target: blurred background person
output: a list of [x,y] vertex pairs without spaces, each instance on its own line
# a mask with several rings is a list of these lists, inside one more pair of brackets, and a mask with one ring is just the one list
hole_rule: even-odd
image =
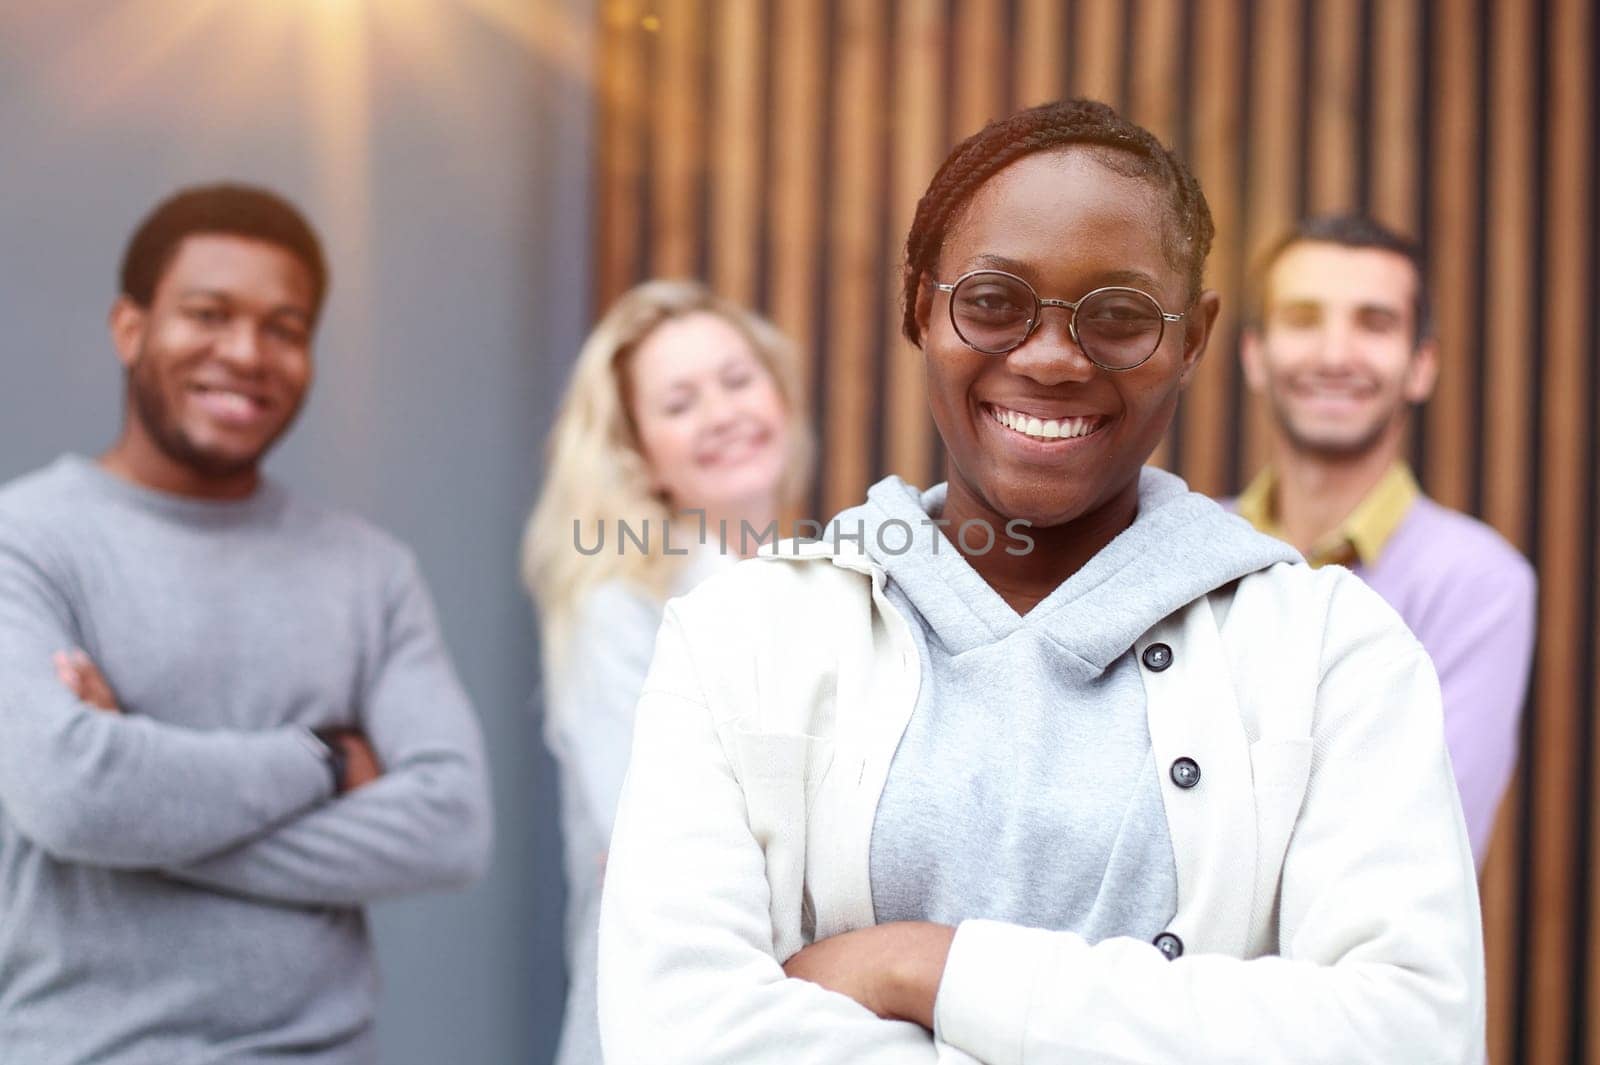
[[1413,241],[1364,216],[1338,215],[1308,219],[1281,241],[1263,265],[1254,318],[1242,337],[1241,355],[1249,387],[1264,400],[1271,419],[1271,460],[1238,499],[1237,510],[1259,530],[1289,541],[1315,566],[1335,563],[1351,567],[1395,607],[1432,657],[1443,690],[1446,733],[1477,866],[1482,871],[1496,815],[1516,762],[1519,726],[1535,637],[1535,576],[1530,564],[1490,526],[1427,499],[1402,455],[1411,409],[1430,398],[1440,368],[1420,253]]
[[381,1060],[374,1027],[380,988],[366,905],[399,895],[468,887],[490,865],[492,814],[480,727],[445,646],[420,567],[410,547],[349,512],[327,508],[260,469],[296,421],[315,379],[314,339],[330,281],[320,239],[296,207],[264,188],[223,183],[185,189],[148,212],[128,243],[107,325],[125,387],[120,434],[95,461],[72,453],[0,487],[0,1021],[0,1059],[33,1065],[266,1060],[348,1065]]
[[522,575],[539,611],[544,664],[545,738],[559,768],[567,890],[568,993],[557,1062],[565,1065],[601,1062],[595,999],[596,934],[606,853],[631,743],[632,723],[665,602],[775,538],[771,530],[807,486],[812,443],[800,412],[797,361],[791,344],[767,321],[689,281],[649,281],[617,299],[582,347],[553,429],[544,488],[526,527]]

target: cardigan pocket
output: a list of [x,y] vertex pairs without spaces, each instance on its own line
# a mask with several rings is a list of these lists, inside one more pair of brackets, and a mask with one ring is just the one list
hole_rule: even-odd
[[828,739],[795,733],[739,732],[733,735],[737,777],[744,795],[750,833],[763,852],[769,891],[774,956],[781,963],[806,944],[804,885],[808,811],[832,759],[833,745]]
[[1277,884],[1288,843],[1298,818],[1309,780],[1313,742],[1308,738],[1291,739],[1263,739],[1252,743],[1249,750],[1254,787],[1258,836],[1258,884]]

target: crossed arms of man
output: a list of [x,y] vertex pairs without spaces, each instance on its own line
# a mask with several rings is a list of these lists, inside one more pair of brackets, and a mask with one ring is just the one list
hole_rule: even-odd
[[389,582],[383,651],[356,709],[361,726],[333,737],[348,757],[347,790],[336,795],[325,749],[306,727],[287,725],[254,730],[188,728],[121,711],[111,686],[80,650],[70,607],[55,578],[24,552],[0,537],[0,809],[26,838],[57,859],[110,868],[150,870],[216,890],[289,905],[352,905],[391,895],[465,886],[487,867],[492,831],[481,737],[471,709],[444,652],[428,595],[409,555]]

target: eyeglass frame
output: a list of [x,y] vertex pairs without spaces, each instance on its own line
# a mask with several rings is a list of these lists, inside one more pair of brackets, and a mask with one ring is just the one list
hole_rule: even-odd
[[[1041,297],[1026,279],[1006,271],[990,268],[979,268],[964,273],[951,283],[930,281],[931,288],[952,295],[958,286],[978,275],[996,275],[1018,282],[1033,296],[1035,310],[1023,335],[1014,345],[998,351],[985,351],[968,340],[957,323],[953,298],[947,301],[947,313],[954,331],[966,346],[983,355],[1001,356],[1010,354],[1028,341],[1041,323],[1043,310],[1048,307],[1070,309],[1069,334],[1073,342],[1091,363],[1108,372],[1126,372],[1142,366],[1152,358],[1164,340],[1166,323],[1183,321],[1189,310],[1179,313],[1167,312],[1153,295],[1132,286],[1104,286],[1092,290],[1076,301]],[[1091,356],[1079,338],[1076,321],[1079,307],[1092,298],[1106,292],[1128,292],[1147,298],[1156,309],[1161,319],[1161,330],[1149,353],[1138,362],[1125,367],[1107,366]]]

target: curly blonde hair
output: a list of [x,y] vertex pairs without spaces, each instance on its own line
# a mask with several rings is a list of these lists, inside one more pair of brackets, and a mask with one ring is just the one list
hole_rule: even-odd
[[521,550],[521,578],[539,608],[546,662],[561,662],[576,613],[588,591],[607,581],[624,580],[659,598],[666,598],[683,564],[682,557],[653,550],[583,554],[574,548],[574,530],[623,521],[661,528],[671,515],[669,503],[656,492],[629,408],[628,362],[641,343],[661,324],[697,313],[713,313],[740,331],[771,376],[789,415],[787,456],[779,503],[787,509],[797,504],[809,482],[813,441],[804,416],[797,355],[792,344],[769,321],[692,281],[656,280],[637,285],[618,299],[594,328],[579,352],[550,437],[544,485],[527,522]]

